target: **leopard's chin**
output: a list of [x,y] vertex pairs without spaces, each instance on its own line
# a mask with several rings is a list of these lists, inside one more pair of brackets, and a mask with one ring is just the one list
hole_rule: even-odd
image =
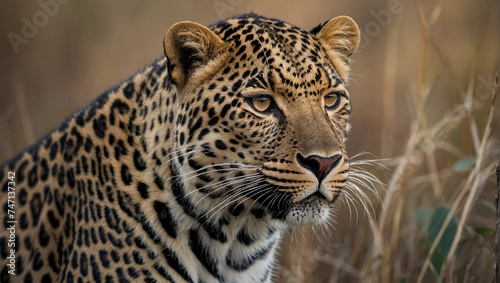
[[272,218],[290,226],[304,226],[321,225],[327,223],[330,216],[332,202],[328,201],[323,195],[317,192],[298,202],[293,204],[288,207],[275,210],[271,210],[271,216]]

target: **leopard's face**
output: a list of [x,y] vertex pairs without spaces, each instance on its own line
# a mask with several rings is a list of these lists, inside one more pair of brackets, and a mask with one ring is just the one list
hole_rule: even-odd
[[[285,23],[256,17],[252,19],[231,19],[212,27],[213,32],[191,23],[176,33],[177,37],[167,33],[165,48],[173,81],[178,90],[179,110],[176,114],[175,145],[175,162],[183,179],[198,204],[215,214],[229,206],[264,207],[272,218],[292,225],[305,225],[327,222],[332,204],[340,194],[347,179],[349,165],[344,143],[348,129],[351,106],[346,84],[348,70],[347,59],[359,43],[359,32],[353,21],[345,17],[334,19],[311,33]],[[215,43],[210,44],[210,35]],[[184,43],[174,42],[180,39]]]

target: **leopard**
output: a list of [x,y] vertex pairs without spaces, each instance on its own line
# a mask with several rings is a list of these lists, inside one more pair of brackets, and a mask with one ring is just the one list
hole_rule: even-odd
[[277,249],[284,234],[291,227],[312,227],[329,224],[335,201],[343,194],[349,174],[349,162],[345,145],[350,126],[351,103],[348,89],[351,58],[360,41],[359,27],[349,16],[337,16],[307,31],[284,21],[248,12],[206,26],[188,21],[177,23],[170,27],[163,38],[163,56],[119,84],[103,93],[87,106],[75,112],[40,140],[0,166],[1,205],[1,282],[269,282],[274,281]]

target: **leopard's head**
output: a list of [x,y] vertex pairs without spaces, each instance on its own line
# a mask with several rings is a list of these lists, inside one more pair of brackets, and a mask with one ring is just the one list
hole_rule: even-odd
[[346,88],[349,71],[349,58],[359,44],[360,34],[357,25],[351,18],[344,16],[334,18],[309,32],[284,22],[252,14],[248,14],[219,22],[208,28],[192,22],[176,23],[167,33],[164,42],[170,78],[176,87],[178,108],[175,114],[175,162],[191,196],[197,204],[214,213],[225,207],[263,207],[271,218],[288,224],[305,225],[327,222],[332,204],[341,193],[347,180],[349,164],[344,142],[348,131],[351,108],[349,94]]

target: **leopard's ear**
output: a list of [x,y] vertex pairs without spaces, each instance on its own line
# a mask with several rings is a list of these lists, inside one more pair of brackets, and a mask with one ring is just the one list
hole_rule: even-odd
[[358,27],[354,20],[347,16],[339,16],[332,19],[323,25],[312,30],[311,33],[315,34],[327,52],[330,59],[334,64],[341,77],[347,79],[349,68],[349,58],[360,44],[360,32]]
[[212,31],[206,27],[193,22],[180,22],[175,24],[168,30],[164,39],[164,51],[165,55],[168,59],[168,68],[171,79],[178,89],[184,88],[188,80],[195,77],[199,80],[205,78],[215,71],[223,61],[222,55],[226,48],[225,42]]

